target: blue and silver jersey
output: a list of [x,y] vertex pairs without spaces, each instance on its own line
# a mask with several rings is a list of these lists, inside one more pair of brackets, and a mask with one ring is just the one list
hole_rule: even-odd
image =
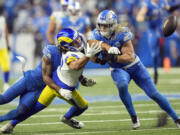
[[[42,73],[42,60],[41,60],[39,65],[33,70],[27,71],[25,74],[26,77],[30,78],[32,78],[28,80],[28,86],[29,84],[28,89],[34,90],[32,89],[34,89],[38,90],[43,89],[46,85],[43,80]],[[52,72],[56,70],[58,66],[59,65],[60,65],[61,58],[61,54],[59,53],[58,48],[54,45],[48,45],[43,49],[43,53],[45,57],[46,55],[51,61],[52,68]]]
[[[130,32],[129,28],[125,27],[122,27],[122,29],[119,33],[115,34],[110,38],[112,39],[108,39],[104,37],[100,34],[98,30],[95,29],[92,34],[91,39],[92,40],[97,40],[102,41],[110,45],[110,46],[119,48],[120,51],[122,47],[124,43],[125,43],[130,40],[132,40],[133,36],[134,35]],[[118,63],[110,62],[109,65],[113,68],[120,68],[125,67],[131,64],[132,63],[125,63],[127,64],[122,63]],[[136,59],[136,55],[135,53],[135,57]]]
[[148,22],[147,22],[149,27],[152,28],[157,28],[161,27],[163,19],[163,15],[165,11],[164,9],[167,4],[165,1],[166,0],[159,0],[159,2],[157,3],[153,3],[152,0],[145,0],[142,5],[143,6],[147,7],[148,10],[146,16],[149,17]]
[[90,23],[89,18],[85,17],[86,16],[80,17],[76,20],[78,21],[73,22],[71,21],[69,16],[66,16],[62,18],[62,25],[61,23],[62,28],[68,28],[69,27],[74,29],[81,33],[85,33],[86,28],[89,24],[90,26]]

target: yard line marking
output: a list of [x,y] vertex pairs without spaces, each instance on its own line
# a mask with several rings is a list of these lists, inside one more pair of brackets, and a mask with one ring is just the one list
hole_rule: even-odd
[[[81,116],[89,116],[104,115],[121,115],[128,114],[127,111],[120,111],[122,112],[118,111],[109,111],[111,112],[107,112],[103,113],[105,112],[101,113],[102,112],[98,113],[89,113],[87,112],[86,114],[86,112]],[[150,111],[137,111],[138,114],[157,114],[165,111],[161,110],[152,110]],[[31,117],[32,118],[42,118],[55,117],[59,117],[60,115],[61,114],[56,114],[52,115],[54,114],[50,115],[40,115],[38,114]],[[180,113],[180,110],[176,110],[177,113]]]
[[[95,123],[110,122],[128,122],[132,120],[130,119],[121,119],[119,120],[95,120],[87,121],[83,121],[81,122],[88,123]],[[49,122],[47,123],[31,123],[19,124],[19,126],[33,126],[44,125],[48,125],[61,124],[65,124],[61,122]],[[142,117],[141,121],[146,121],[157,120],[157,118],[145,118],[143,119]]]
[[[56,133],[53,135],[61,135],[76,134],[95,134],[110,133],[114,133],[119,132],[119,133],[128,131],[135,132],[150,131],[166,130],[180,130],[177,128],[154,128],[152,129],[145,129],[131,130],[123,130],[109,131],[103,131],[105,130],[100,131],[96,131],[82,132],[77,132],[73,133],[75,132],[67,133]],[[42,133],[44,134],[34,134],[37,135],[49,135],[51,134],[46,134]]]
[[[88,111],[91,111],[101,109],[117,108],[124,108],[125,106],[121,104],[122,105],[114,105],[108,106],[110,105],[106,106],[99,106],[89,107]],[[47,109],[40,111],[43,112],[64,112],[68,111],[64,109],[69,109],[69,105],[68,107],[63,107],[59,109],[53,107],[49,108],[45,108]],[[139,108],[144,107],[157,106],[157,107],[159,106],[155,103],[150,103],[148,104],[134,104],[135,109],[136,108],[139,107]],[[1,111],[2,113],[7,112],[10,110],[8,109],[2,109]],[[173,105],[179,105],[179,103],[180,105],[179,100],[176,102],[170,104]],[[116,100],[115,102],[117,102]]]

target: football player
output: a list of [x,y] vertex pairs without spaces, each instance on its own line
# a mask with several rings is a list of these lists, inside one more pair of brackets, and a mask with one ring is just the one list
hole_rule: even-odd
[[[26,119],[32,115],[42,110],[48,106],[53,100],[56,96],[62,99],[67,101],[68,103],[73,105],[70,109],[64,116],[60,118],[62,122],[74,128],[75,128],[79,129],[83,127],[83,123],[76,120],[71,117],[77,116],[84,112],[88,107],[88,103],[80,94],[75,88],[79,77],[81,76],[84,66],[88,63],[89,59],[101,50],[101,42],[98,42],[89,46],[89,44],[87,44],[87,49],[85,54],[84,48],[86,45],[86,41],[85,41],[83,36],[76,31],[72,29],[68,28],[65,28],[60,31],[57,35],[58,44],[58,48],[62,55],[61,63],[57,70],[53,72],[52,76],[53,80],[56,84],[51,85],[51,83],[48,83],[48,84],[44,89],[39,98],[38,101],[34,107],[25,115],[16,120],[13,120],[13,121],[9,127],[9,128],[13,129],[17,123],[18,123]],[[51,57],[51,55],[47,55],[47,57]]]
[[149,49],[150,47],[150,52],[153,59],[154,77],[154,83],[157,84],[158,78],[158,69],[159,51],[159,47],[160,39],[162,36],[162,30],[163,15],[164,17],[167,13],[167,11],[170,12],[175,11],[177,7],[176,6],[172,6],[170,7],[166,1],[167,0],[144,0],[146,1],[142,2],[142,6],[138,13],[137,12],[136,20],[139,22],[147,21],[147,42]]
[[96,28],[93,32],[92,39],[102,41],[108,44],[112,47],[118,48],[121,53],[120,55],[111,54],[107,54],[106,52],[102,53],[103,57],[97,61],[95,61],[101,63],[103,59],[103,61],[107,61],[111,68],[111,75],[118,89],[120,97],[128,112],[131,117],[132,121],[132,128],[135,129],[139,127],[140,127],[140,122],[133,106],[131,97],[128,91],[128,85],[131,79],[133,79],[136,84],[141,88],[142,88],[147,95],[149,97],[157,103],[163,110],[167,112],[177,125],[180,129],[180,120],[177,114],[172,107],[166,98],[158,92],[154,84],[150,75],[142,63],[139,58],[134,52],[134,50],[132,42],[133,35],[128,28],[129,27],[122,27],[118,24],[116,15],[113,11],[109,10],[104,10],[98,15],[96,24]]
[[90,32],[91,34],[90,22],[89,18],[83,15],[82,14],[81,10],[80,9],[80,3],[76,1],[73,1],[69,2],[67,9],[68,15],[69,16],[66,16],[62,17],[61,24],[59,28],[60,31],[63,28],[69,28],[69,27],[74,29],[81,33],[85,34],[85,35],[87,38]]
[[6,89],[7,90],[9,87],[9,75],[10,65],[8,52],[10,48],[9,44],[8,31],[7,25],[6,22],[4,15],[4,8],[1,4],[0,9],[0,65],[2,69],[4,76],[4,84],[3,89],[4,93]]
[[[0,122],[2,122],[8,120],[12,120],[24,115],[28,113],[37,101],[38,98],[41,92],[44,88],[46,85],[46,83],[50,86],[54,88],[54,84],[56,88],[56,86],[54,82],[51,77],[53,71],[55,71],[60,64],[61,58],[61,53],[59,52],[57,47],[53,45],[49,45],[44,48],[43,52],[44,56],[39,64],[35,69],[31,70],[25,72],[23,77],[9,88],[2,96],[0,93],[0,105],[8,103],[14,99],[18,96],[20,96],[20,99],[19,104],[17,108],[0,117]],[[13,132],[13,128],[12,124],[17,123],[15,120],[2,127],[2,129],[1,129],[3,133],[11,133]],[[80,76],[80,80],[83,86],[91,86],[95,84],[95,82],[91,79],[84,78],[83,76]]]
[[61,27],[62,21],[62,19],[63,17],[68,15],[67,8],[70,1],[71,0],[60,0],[61,10],[57,11],[55,11],[51,14],[50,19],[50,20],[47,32],[46,33],[47,39],[50,44],[55,45],[54,35],[56,35],[59,31],[58,32],[60,25]]

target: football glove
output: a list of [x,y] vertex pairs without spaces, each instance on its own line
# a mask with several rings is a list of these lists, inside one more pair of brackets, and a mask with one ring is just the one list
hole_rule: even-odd
[[110,47],[108,51],[108,54],[121,54],[120,50],[116,47]]
[[71,90],[61,88],[60,90],[59,88],[59,94],[64,98],[68,100],[72,99],[72,91],[69,91]]
[[90,47],[88,43],[87,42],[87,47],[86,56],[90,58],[94,56],[94,55],[98,53],[102,50],[101,45],[101,43],[99,42],[96,43],[92,43]]
[[102,57],[103,62],[104,61],[111,62],[117,62],[118,55],[116,54],[109,54],[107,55]]

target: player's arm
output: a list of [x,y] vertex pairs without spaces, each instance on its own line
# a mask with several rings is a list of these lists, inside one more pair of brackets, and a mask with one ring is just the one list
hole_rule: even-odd
[[136,21],[141,22],[145,21],[147,10],[148,12],[148,8],[145,6],[143,6],[139,11],[137,14],[136,19]]
[[6,23],[5,25],[5,35],[6,43],[8,50],[10,50],[9,39],[8,28]]
[[42,71],[43,81],[49,86],[54,89],[58,92],[59,92],[60,87],[54,83],[54,82],[51,77],[52,73],[52,68],[51,61],[47,56],[43,56],[42,61]]
[[84,68],[84,67],[88,62],[90,58],[86,56],[83,56],[82,58],[75,60],[72,61],[68,63],[69,68],[73,70],[78,70],[82,68]]
[[134,49],[132,43],[132,41],[130,40],[126,42],[125,42],[122,47],[121,50],[121,55],[118,55],[117,60],[117,62],[124,63],[133,62],[134,60]]
[[56,28],[56,24],[55,20],[51,20],[48,26],[48,28],[46,34],[48,40],[51,45],[54,45],[55,43],[53,35],[55,32]]
[[[107,57],[103,59],[109,61],[109,60],[113,62],[126,63],[133,62],[134,60],[134,50],[131,40],[128,40],[128,41],[124,43],[121,49],[121,55],[113,54],[106,54],[108,55],[104,57]],[[103,44],[103,48],[107,51],[110,49],[107,49],[111,47],[107,44]]]

